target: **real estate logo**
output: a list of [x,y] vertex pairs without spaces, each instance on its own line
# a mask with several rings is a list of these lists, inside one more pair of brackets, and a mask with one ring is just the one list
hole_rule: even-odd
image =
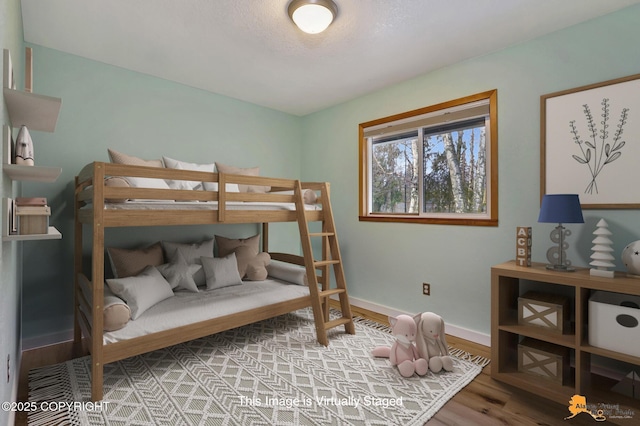
[[595,421],[602,422],[608,419],[631,419],[635,416],[635,412],[630,409],[622,407],[618,404],[599,403],[597,404],[588,404],[585,396],[575,394],[569,401],[568,409],[572,415],[564,418],[565,421],[573,418],[582,413],[584,413],[592,417]]
[[586,397],[576,394],[570,399],[568,409],[571,413],[571,416],[565,417],[564,420],[572,419],[579,414],[585,413],[593,417],[597,421],[606,421],[603,410],[597,410],[595,415],[587,405]]

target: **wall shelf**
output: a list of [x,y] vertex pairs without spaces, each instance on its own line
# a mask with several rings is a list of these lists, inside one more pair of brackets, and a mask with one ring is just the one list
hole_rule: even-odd
[[53,167],[32,166],[28,166],[12,164],[3,164],[3,170],[7,176],[13,180],[44,182],[53,182],[60,176],[62,169]]
[[43,234],[13,235],[4,235],[2,238],[3,241],[23,241],[46,240],[61,239],[62,235],[54,226],[49,226],[47,234]]
[[19,127],[24,125],[30,130],[53,132],[56,126],[62,102],[61,98],[57,98],[11,89],[4,86],[3,91],[4,97],[12,127]]
[[[2,133],[2,155],[3,159],[2,170],[9,179],[20,181],[53,182],[60,176],[62,169],[55,167],[31,166],[12,164],[12,127],[16,128],[24,125],[30,130],[53,132],[56,126],[62,102],[60,98],[51,97],[23,91],[16,90],[11,63],[11,56],[8,49],[4,49],[3,54],[4,61],[3,74],[3,95],[11,125],[4,125]],[[47,234],[11,234],[9,227],[11,209],[9,204],[10,198],[5,198],[2,203],[6,216],[3,225],[2,241],[22,241],[62,239],[62,234],[54,227],[49,225]],[[12,193],[9,197],[13,197]]]

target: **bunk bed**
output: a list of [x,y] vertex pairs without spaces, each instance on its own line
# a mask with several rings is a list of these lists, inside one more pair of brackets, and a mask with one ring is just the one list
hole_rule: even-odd
[[[133,165],[93,162],[84,167],[75,179],[74,204],[75,213],[74,260],[75,265],[74,344],[79,351],[86,350],[90,353],[92,374],[91,397],[95,402],[103,398],[103,368],[105,364],[273,317],[307,307],[312,306],[318,343],[328,345],[327,329],[343,325],[346,333],[355,334],[329,195],[329,183],[302,183],[298,180]],[[127,227],[210,224],[255,223],[262,224],[262,251],[270,253],[271,259],[305,267],[308,291],[280,300],[268,300],[262,305],[161,331],[115,341],[105,340],[103,328],[105,273],[105,233],[109,227]],[[268,252],[269,228],[270,222],[297,222],[301,240],[302,255]],[[131,178],[201,182],[207,190],[195,190],[117,186],[108,185],[112,179]],[[329,319],[329,297],[338,295],[342,317]],[[84,240],[91,240],[91,261],[88,273],[83,266]],[[230,192],[229,184],[256,188],[266,188],[268,192]],[[309,208],[304,199],[305,191],[313,191],[317,196],[316,206]],[[321,254],[315,259],[311,240],[315,237],[322,239]],[[311,222],[321,223],[321,232],[310,232]],[[331,270],[335,278],[335,287],[330,282]],[[85,231],[89,231],[90,238],[83,238]]]

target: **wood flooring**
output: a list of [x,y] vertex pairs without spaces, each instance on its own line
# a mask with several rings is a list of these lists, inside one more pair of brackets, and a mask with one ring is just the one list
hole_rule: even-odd
[[[636,411],[632,419],[608,419],[604,422],[597,422],[587,414],[582,413],[572,419],[564,420],[570,413],[566,405],[560,404],[498,382],[491,379],[491,364],[489,364],[476,379],[457,394],[425,425],[430,426],[483,426],[506,425],[520,426],[539,425],[562,425],[566,426],[581,425],[640,425],[640,410]],[[19,397],[22,401],[27,399],[27,372],[32,368],[64,361],[70,356],[71,350],[70,341],[62,344],[23,353]],[[447,343],[452,347],[464,350],[472,354],[490,358],[490,348],[451,336],[447,336]],[[387,316],[352,306],[352,313],[388,325]],[[20,414],[16,419],[16,425],[26,425],[26,416]]]

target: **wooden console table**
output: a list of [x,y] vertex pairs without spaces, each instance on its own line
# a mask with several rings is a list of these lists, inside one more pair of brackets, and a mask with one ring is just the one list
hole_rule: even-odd
[[[592,370],[594,356],[626,363],[640,373],[640,357],[590,346],[588,342],[588,303],[591,293],[596,290],[640,296],[640,279],[626,277],[626,274],[616,272],[615,278],[592,277],[587,268],[579,268],[574,272],[558,272],[546,269],[544,264],[535,263],[530,267],[516,266],[514,260],[491,267],[492,310],[491,319],[491,340],[492,378],[568,406],[571,397],[576,394],[586,397],[588,403],[610,403],[633,409],[640,418],[640,401],[609,390],[618,382],[597,374]],[[518,324],[518,298],[525,289],[565,295],[569,298],[570,329],[561,333],[535,326]],[[571,361],[569,378],[561,383],[518,371],[518,344],[525,337],[569,349]],[[637,384],[636,391],[640,388]]]

